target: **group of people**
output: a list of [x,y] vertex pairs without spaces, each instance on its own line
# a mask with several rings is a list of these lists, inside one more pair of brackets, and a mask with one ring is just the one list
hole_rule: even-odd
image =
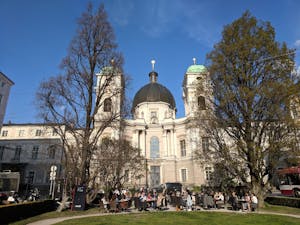
[[103,206],[105,210],[114,212],[125,211],[130,208],[134,208],[140,211],[145,210],[143,211],[148,211],[149,208],[154,209],[162,209],[162,207],[167,206],[167,202],[165,193],[159,193],[154,190],[150,190],[142,188],[138,191],[133,194],[127,189],[118,190],[110,191],[108,195],[103,195],[101,199],[101,206]]
[[257,209],[258,205],[258,200],[257,196],[253,193],[249,194],[250,193],[246,193],[242,196],[240,197],[236,196],[238,195],[234,192],[233,191],[228,201],[232,206],[232,209],[235,210],[250,211],[254,211]]
[[39,190],[36,188],[35,188],[31,190],[26,194],[27,195],[21,196],[17,193],[19,192],[13,191],[11,191],[6,195],[2,197],[1,200],[0,204],[11,204],[24,202],[31,201],[35,201],[39,199]]
[[192,192],[188,190],[185,190],[182,192],[171,193],[170,203],[176,206],[176,211],[184,209],[190,211],[197,208],[210,209],[231,208],[232,210],[253,211],[257,210],[258,204],[258,199],[255,194],[251,193],[252,194],[246,193],[241,196],[237,196],[236,192],[232,192],[231,194],[227,195],[222,192],[207,191],[199,193]]
[[118,212],[128,210],[129,208],[136,209],[140,211],[147,211],[150,209],[165,209],[169,204],[175,206],[177,211],[183,210],[191,211],[197,208],[200,209],[201,207],[204,209],[217,208],[215,209],[224,208],[232,208],[232,210],[255,211],[258,205],[258,198],[252,193],[246,193],[242,196],[237,196],[236,192],[232,192],[230,195],[226,195],[222,192],[206,192],[196,193],[186,189],[181,191],[177,190],[167,193],[164,189],[161,193],[155,190],[151,190],[144,188],[142,188],[133,194],[127,189],[110,191],[108,195],[104,195],[101,199],[102,206],[108,211]]

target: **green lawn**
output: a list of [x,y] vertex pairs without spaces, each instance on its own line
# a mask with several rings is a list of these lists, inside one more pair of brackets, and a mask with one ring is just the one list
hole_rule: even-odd
[[[199,211],[195,212],[174,212],[136,213],[127,215],[121,214],[108,214],[102,217],[92,217],[80,219],[76,219],[76,221],[70,221],[70,223],[66,221],[59,224],[137,224],[165,224],[163,225],[171,224],[207,224],[212,225],[216,224],[220,225],[225,224],[233,225],[237,224],[241,225],[246,224],[250,225],[255,224],[255,225],[264,224],[285,224],[300,224],[300,219],[290,217],[286,217],[270,215],[263,215],[255,213],[225,213],[205,211]],[[93,214],[100,213],[98,208],[94,208],[84,211],[76,211],[52,212],[47,213],[20,221],[11,224],[15,225],[24,225],[32,222],[51,218],[73,216]],[[258,210],[261,212],[271,212],[300,215],[300,208],[294,208],[270,205],[266,204],[266,208]]]
[[122,224],[123,225],[127,224],[134,225],[146,224],[165,225],[171,224],[182,225],[192,225],[196,224],[207,225],[248,225],[252,224],[259,225],[287,225],[300,224],[300,219],[293,218],[289,217],[270,215],[266,215],[251,213],[228,213],[199,211],[197,212],[168,212],[138,213],[97,217],[91,217],[78,219],[68,220],[57,224],[60,225],[69,225],[73,224],[80,225],[92,225],[101,224],[118,225]]
[[285,207],[285,206],[272,205],[265,203],[265,208],[260,209],[261,212],[272,212],[276,213],[293,214],[300,215],[300,208]]

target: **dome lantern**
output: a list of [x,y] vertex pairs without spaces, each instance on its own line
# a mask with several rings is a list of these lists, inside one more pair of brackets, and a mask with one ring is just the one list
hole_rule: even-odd
[[139,89],[139,90],[134,97],[132,108],[132,111],[134,111],[135,107],[141,103],[146,102],[163,102],[168,104],[171,109],[175,109],[176,111],[176,106],[174,98],[170,91],[164,86],[158,83],[157,82],[158,73],[154,71],[154,69],[155,61],[153,60],[151,61],[152,65],[152,71],[149,73],[150,83],[146,85]]

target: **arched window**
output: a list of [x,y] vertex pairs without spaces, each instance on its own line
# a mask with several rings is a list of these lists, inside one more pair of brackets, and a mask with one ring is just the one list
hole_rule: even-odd
[[110,98],[106,98],[104,101],[104,112],[111,112],[112,104],[112,102]]
[[205,110],[206,108],[205,98],[203,96],[199,96],[198,99],[198,106],[200,110]]
[[158,137],[153,136],[152,138],[151,136],[150,143],[150,158],[158,158],[160,157],[159,152],[159,141]]

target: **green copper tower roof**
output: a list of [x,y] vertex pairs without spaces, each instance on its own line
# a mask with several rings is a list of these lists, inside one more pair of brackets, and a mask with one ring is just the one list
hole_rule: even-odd
[[205,73],[207,72],[207,68],[203,65],[197,65],[196,62],[196,58],[193,58],[193,65],[189,66],[186,72],[189,73]]
[[203,73],[207,72],[207,68],[205,66],[201,65],[192,65],[188,67],[187,72],[188,73]]

